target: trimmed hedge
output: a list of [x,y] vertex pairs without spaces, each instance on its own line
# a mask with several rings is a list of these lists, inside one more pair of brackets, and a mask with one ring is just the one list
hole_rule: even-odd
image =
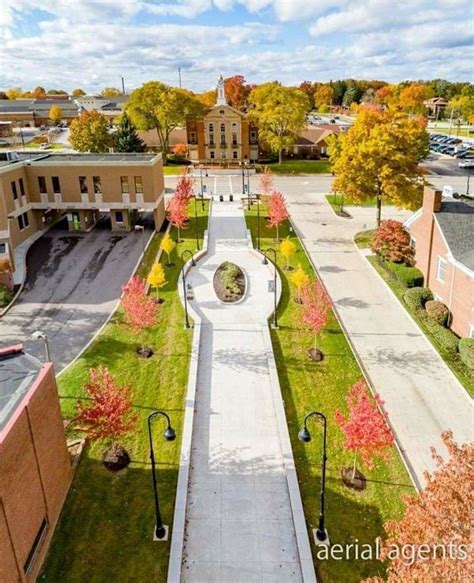
[[449,315],[449,310],[446,305],[439,301],[434,300],[430,300],[426,302],[425,307],[426,311],[430,317],[443,327],[447,326]]
[[433,294],[429,288],[417,287],[412,287],[407,290],[404,295],[404,300],[407,305],[409,309],[415,312],[422,311],[424,307],[426,302],[433,300]]
[[417,268],[408,266],[402,263],[396,263],[388,261],[385,261],[384,264],[388,270],[390,270],[396,277],[399,282],[407,288],[420,287],[423,285],[423,275],[421,271]]
[[459,354],[462,361],[469,369],[474,370],[474,338],[462,338],[459,343]]

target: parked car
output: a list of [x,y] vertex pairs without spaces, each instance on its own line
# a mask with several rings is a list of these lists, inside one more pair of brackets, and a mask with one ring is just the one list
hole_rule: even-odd
[[46,143],[41,143],[43,144],[39,144],[41,145],[39,146],[41,150],[46,150],[50,148],[50,144]]

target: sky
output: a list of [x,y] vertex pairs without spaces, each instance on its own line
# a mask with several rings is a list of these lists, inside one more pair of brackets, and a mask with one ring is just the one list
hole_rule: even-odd
[[244,75],[249,83],[259,83],[276,79],[287,85],[295,85],[305,80],[324,81],[341,78],[376,79],[394,82],[405,80],[442,78],[453,81],[472,81],[474,57],[474,2],[470,0],[88,0],[0,0],[0,88],[19,86],[26,90],[40,86],[69,90],[79,86],[92,93],[109,86],[120,87],[122,75],[128,91],[150,80],[159,80],[172,85],[178,85],[178,68],[181,68],[182,85],[194,91],[203,91],[215,87],[218,76]]

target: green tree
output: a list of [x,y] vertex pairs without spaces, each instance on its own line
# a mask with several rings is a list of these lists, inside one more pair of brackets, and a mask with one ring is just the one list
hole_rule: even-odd
[[171,87],[158,81],[150,81],[132,92],[126,106],[127,111],[132,121],[139,130],[151,130],[156,129],[161,145],[163,157],[165,161],[169,152],[169,135],[176,127],[184,125],[187,116],[199,116],[203,110],[203,105],[193,94],[186,90]]
[[470,123],[474,123],[474,90],[468,87],[462,90],[461,94],[453,98],[449,102],[449,109],[455,114],[461,117],[465,120]]
[[143,152],[145,149],[145,144],[139,137],[135,127],[126,112],[124,112],[120,119],[116,136],[117,151],[122,152]]
[[361,106],[354,124],[347,133],[339,135],[338,142],[330,145],[330,155],[336,177],[333,186],[335,192],[341,192],[357,202],[362,202],[370,198],[377,198],[377,221],[380,225],[382,199],[396,205],[414,209],[421,204],[424,181],[424,175],[418,163],[428,154],[429,137],[426,128],[426,120],[421,117],[416,117],[392,110],[384,111],[368,106]]
[[57,125],[61,120],[63,116],[63,114],[61,108],[57,105],[52,105],[49,111],[49,118],[53,123]]
[[347,87],[345,80],[338,80],[334,82],[330,81],[330,86],[332,87],[333,93],[333,103],[336,105],[342,105],[343,100]]
[[73,97],[80,97],[86,95],[86,92],[81,88],[75,88],[77,89],[73,89],[72,94]]
[[121,92],[118,88],[112,87],[106,87],[101,91],[101,95],[104,97],[113,97],[122,95],[122,90]]
[[82,113],[79,117],[72,121],[70,128],[70,142],[74,149],[80,152],[99,152],[97,153],[107,152],[112,142],[109,132],[109,121],[104,115],[94,110]]
[[283,149],[292,146],[296,137],[306,127],[306,116],[310,108],[309,100],[303,92],[297,89],[281,86],[276,81],[257,86],[250,95],[249,100],[252,107],[251,116],[259,126],[259,137],[271,150],[279,155],[279,162],[281,163]]
[[46,93],[49,95],[68,95],[67,91],[60,89],[49,89]]

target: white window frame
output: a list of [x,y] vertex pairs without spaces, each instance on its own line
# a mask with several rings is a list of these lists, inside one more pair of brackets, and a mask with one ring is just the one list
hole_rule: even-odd
[[474,338],[474,324],[472,324],[470,325],[469,336],[467,337],[471,338]]
[[[444,257],[438,256],[437,269],[436,278],[439,282],[444,284],[446,280],[446,276],[447,272],[448,262]],[[440,272],[443,266],[444,270],[444,275],[442,278]]]

